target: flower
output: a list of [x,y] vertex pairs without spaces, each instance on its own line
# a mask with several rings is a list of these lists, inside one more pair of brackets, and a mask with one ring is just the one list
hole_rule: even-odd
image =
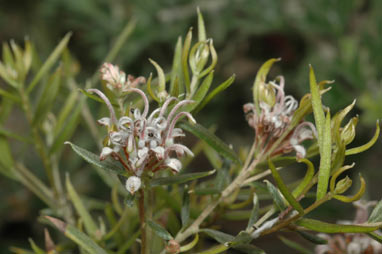
[[[346,233],[344,234],[334,234],[336,235],[319,234],[320,237],[327,240],[327,244],[323,245],[318,245],[315,249],[315,254],[340,254],[344,253],[351,254],[382,254],[382,244],[374,240],[363,234],[355,233]],[[368,218],[368,207],[373,206],[377,203],[373,201],[367,202],[363,200],[360,200],[353,203],[357,209],[355,218],[353,222],[347,221],[343,221],[342,224],[351,224],[355,223],[358,224],[365,223]]]
[[[285,96],[284,87],[284,79],[282,76],[278,78],[280,80],[278,85],[275,81],[272,81],[267,84],[263,83],[259,89],[260,93],[259,109],[258,111],[253,103],[248,103],[243,106],[243,109],[248,123],[255,131],[257,144],[262,147],[262,151],[266,152],[278,138],[288,130],[294,114],[298,106],[297,100],[290,95]],[[315,126],[309,122],[300,122],[293,130],[273,152],[272,155],[288,153],[294,150],[298,159],[306,156],[306,150],[301,144],[303,141],[317,137]]]
[[[176,143],[176,139],[184,136],[183,130],[179,128],[174,128],[177,122],[184,117],[195,123],[195,120],[190,113],[180,111],[181,107],[194,102],[190,100],[184,100],[177,102],[176,97],[170,97],[165,100],[161,107],[157,108],[149,114],[149,103],[146,94],[138,88],[130,87],[125,91],[131,93],[137,93],[142,99],[144,103],[144,107],[142,113],[139,108],[130,108],[128,112],[123,112],[123,116],[117,119],[116,114],[112,105],[108,98],[100,91],[96,89],[88,89],[88,92],[97,94],[106,104],[109,110],[110,117],[105,117],[98,120],[99,124],[108,128],[108,135],[104,146],[100,155],[100,160],[104,160],[109,156],[121,162],[128,172],[132,175],[126,182],[126,189],[133,194],[140,186],[140,177],[147,171],[155,172],[162,169],[168,168],[176,173],[180,171],[182,167],[179,157],[186,155],[194,156],[192,151],[182,144]],[[108,69],[103,78],[107,79],[111,83],[117,84],[117,81],[122,83],[123,79],[117,79],[116,77],[119,72],[118,68],[107,65]],[[171,112],[166,116],[167,111]]]

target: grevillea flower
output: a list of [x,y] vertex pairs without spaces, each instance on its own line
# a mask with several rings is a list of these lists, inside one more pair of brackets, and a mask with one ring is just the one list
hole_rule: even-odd
[[[279,85],[274,81],[272,81],[267,84],[261,84],[263,96],[260,97],[259,106],[259,110],[258,112],[253,103],[246,103],[243,108],[248,123],[255,131],[257,145],[261,147],[264,152],[287,130],[292,120],[294,114],[298,106],[297,100],[290,95],[285,96],[284,87],[285,82],[283,77],[279,77]],[[304,158],[307,150],[300,144],[305,140],[317,137],[316,130],[313,124],[309,122],[302,122],[294,128],[294,130],[289,134],[275,151],[273,151],[272,155],[288,153],[294,150],[298,158]]]
[[[319,234],[319,236],[327,240],[327,244],[323,245],[318,245],[315,249],[316,254],[378,254],[382,254],[382,245],[378,242],[363,234],[357,233],[346,233],[344,234],[334,234],[336,235]],[[357,223],[355,224],[365,223],[368,218],[368,207],[373,206],[377,203],[375,202],[366,202],[362,200],[353,203],[357,209],[356,214],[355,220],[353,222],[347,221],[342,221],[341,224],[350,224]]]
[[[137,108],[130,108],[129,113],[117,119],[114,109],[108,98],[100,91],[96,89],[89,89],[88,92],[97,94],[101,99],[105,101],[110,113],[110,117],[101,118],[98,123],[109,128],[106,146],[102,149],[99,160],[103,160],[110,156],[115,159],[120,161],[132,176],[127,179],[126,187],[129,192],[133,193],[139,189],[141,185],[140,178],[144,172],[148,171],[155,172],[162,169],[169,168],[175,173],[181,171],[182,165],[178,158],[186,154],[192,156],[194,156],[190,149],[183,145],[175,142],[176,138],[184,136],[183,131],[179,128],[175,128],[176,122],[184,116],[195,123],[194,119],[190,113],[180,111],[181,107],[194,101],[188,100],[179,101],[169,110],[170,103],[176,102],[176,98],[170,97],[164,102],[162,106],[154,110],[149,115],[149,104],[148,99],[142,90],[135,88],[129,88],[125,92],[136,93],[143,98],[144,108],[142,112]],[[113,69],[113,73],[110,73],[110,77],[114,77],[112,74],[118,70]],[[167,111],[171,111],[166,115]]]

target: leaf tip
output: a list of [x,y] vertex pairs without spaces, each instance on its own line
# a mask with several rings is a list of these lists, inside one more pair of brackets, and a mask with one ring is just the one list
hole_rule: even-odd
[[56,218],[49,216],[44,216],[44,218],[48,219],[56,228],[62,232],[65,232],[67,225],[66,223]]

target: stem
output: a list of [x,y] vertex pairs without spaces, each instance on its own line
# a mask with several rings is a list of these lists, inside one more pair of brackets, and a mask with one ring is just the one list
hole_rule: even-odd
[[29,124],[32,130],[32,133],[36,149],[38,152],[42,160],[44,167],[49,182],[54,191],[54,194],[57,196],[58,193],[54,179],[53,173],[53,169],[52,164],[50,160],[43,140],[40,135],[39,136],[38,129],[34,126],[33,125],[33,113],[32,111],[30,102],[28,97],[23,88],[21,87],[19,90],[20,95],[22,102],[22,106]]
[[224,190],[219,198],[208,205],[194,222],[183,232],[178,233],[175,239],[178,243],[180,243],[193,234],[197,233],[201,224],[210,214],[216,207],[220,203],[227,197],[231,194],[238,188],[240,188],[245,179],[251,174],[251,171],[255,168],[259,161],[255,159],[247,168],[243,168],[239,175],[235,179],[228,187]]
[[146,233],[146,221],[145,216],[144,197],[144,190],[140,188],[139,193],[140,194],[138,204],[140,221],[141,235],[141,254],[145,254],[148,253]]

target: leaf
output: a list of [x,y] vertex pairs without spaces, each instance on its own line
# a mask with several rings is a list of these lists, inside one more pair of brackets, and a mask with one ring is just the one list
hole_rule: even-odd
[[221,253],[226,250],[230,248],[224,245],[225,244],[221,244],[216,246],[210,248],[210,249],[200,252],[197,253],[200,254],[216,254]]
[[198,40],[201,41],[206,41],[207,37],[206,35],[206,31],[204,22],[203,17],[202,15],[199,7],[197,7],[198,21]]
[[377,241],[381,244],[382,244],[382,236],[374,232],[368,232],[367,235],[373,239]]
[[230,159],[236,163],[236,164],[240,164],[240,161],[238,157],[234,151],[220,139],[212,133],[209,130],[198,124],[190,124],[187,122],[183,121],[179,123],[180,127],[185,130],[192,133],[195,136],[203,140],[204,141],[213,148],[220,154],[224,157],[226,157]]
[[69,142],[65,142],[65,144],[69,144],[75,152],[79,155],[85,160],[90,163],[101,168],[115,173],[118,174],[124,175],[125,171],[123,167],[119,163],[115,161],[110,158],[108,158],[102,161],[100,161],[99,156],[87,150]]
[[188,223],[190,214],[190,196],[188,192],[188,186],[185,186],[184,190],[183,191],[182,205],[181,212],[181,219],[183,229]]
[[33,250],[35,254],[45,254],[45,251],[36,245],[32,238],[30,238],[28,239],[32,249]]
[[200,232],[204,232],[205,233],[209,236],[214,239],[218,242],[223,244],[229,242],[233,241],[235,237],[229,234],[225,233],[222,232],[217,230],[211,229],[201,229]]
[[371,213],[368,220],[369,223],[380,222],[382,222],[382,200],[380,201],[379,201]]
[[79,230],[72,225],[71,224],[67,224],[62,221],[55,218],[49,216],[45,216],[45,218],[49,220],[57,229],[65,234],[68,238],[72,240],[86,251],[89,253],[94,254],[107,254],[106,250],[102,248],[94,241],[88,236],[84,233]]
[[30,93],[37,84],[46,73],[51,69],[58,59],[63,51],[66,47],[68,43],[72,33],[70,32],[65,35],[65,36],[53,51],[45,62],[34,77],[29,86],[27,89],[27,92]]
[[281,177],[271,160],[268,160],[268,163],[274,179],[279,189],[283,195],[290,205],[302,215],[304,214],[304,210],[303,208],[288,189],[288,188],[284,182]]
[[20,102],[20,98],[15,95],[0,88],[0,95],[9,99],[17,103]]
[[300,235],[305,239],[315,244],[327,244],[328,241],[326,239],[322,238],[317,235],[311,234],[307,232],[298,230],[296,232]]
[[279,238],[284,244],[293,249],[297,251],[298,251],[299,254],[313,254],[313,251],[309,250],[302,246],[298,243],[294,241],[292,241],[288,239],[281,236],[279,236]]
[[330,113],[328,110],[326,117],[325,125],[323,130],[321,138],[321,142],[319,136],[320,154],[320,166],[318,174],[318,178],[316,198],[318,200],[322,199],[326,194],[330,176],[331,166],[331,159],[332,147],[331,136]]
[[234,82],[235,78],[235,74],[232,75],[232,76],[218,86],[208,94],[205,98],[197,107],[194,111],[196,113],[200,111],[203,108],[217,95],[221,92],[228,88]]
[[190,181],[198,179],[204,177],[214,174],[216,170],[211,170],[211,171],[195,173],[179,174],[172,176],[165,177],[155,178],[150,181],[150,186],[153,187],[161,185],[181,184]]
[[264,63],[260,68],[257,73],[252,89],[253,91],[253,98],[256,110],[256,111],[260,116],[260,109],[259,105],[260,101],[259,92],[259,88],[260,84],[265,82],[266,80],[267,75],[270,69],[274,63],[281,60],[281,58],[272,58]]
[[18,178],[17,177],[14,171],[13,172],[15,162],[11,152],[10,146],[8,141],[5,137],[1,136],[0,137],[0,149],[1,153],[0,160],[0,173],[1,173],[10,178],[15,180]]
[[25,137],[18,134],[2,128],[0,126],[0,136],[2,136],[10,138],[26,143],[32,143],[32,139],[29,137]]
[[259,213],[259,199],[257,194],[255,192],[253,195],[253,206],[247,226],[246,230],[249,231],[247,230],[251,229],[254,224],[258,219]]
[[185,252],[192,249],[198,242],[199,240],[199,234],[196,234],[194,239],[189,243],[180,247],[180,253]]
[[173,238],[169,232],[160,225],[155,222],[151,220],[148,220],[147,223],[153,231],[156,234],[161,238],[165,240],[169,240],[173,239]]
[[68,173],[66,176],[66,186],[68,193],[69,197],[73,204],[75,209],[83,221],[86,231],[88,234],[94,237],[97,230],[98,229],[94,221],[86,207],[84,205],[76,191],[73,186],[71,182]]
[[370,141],[365,144],[361,146],[349,149],[346,150],[345,155],[352,155],[357,154],[363,152],[367,150],[372,146],[374,145],[374,144],[377,140],[379,136],[380,130],[379,121],[377,121],[376,125],[376,129],[375,133],[373,137]]
[[105,102],[99,97],[94,94],[88,92],[84,89],[81,88],[77,90],[81,91],[80,92],[89,98],[100,103],[105,104]]
[[165,91],[166,86],[165,88],[166,82],[165,75],[162,69],[154,60],[150,59],[149,60],[151,64],[153,64],[157,72],[158,76],[158,88],[155,90],[157,90],[159,99],[161,99],[161,98],[160,94],[164,91]]
[[332,197],[343,202],[351,203],[352,202],[359,200],[363,195],[366,189],[366,184],[364,179],[360,173],[359,177],[360,176],[361,185],[359,191],[354,195],[350,197],[345,196],[341,195],[335,195]]
[[184,81],[186,89],[186,93],[189,94],[190,92],[190,82],[188,62],[188,57],[191,44],[192,36],[192,29],[191,27],[187,34],[183,45],[182,54],[182,66]]
[[253,245],[249,244],[241,244],[243,245],[239,245],[232,247],[235,249],[241,252],[241,253],[250,254],[265,254],[265,251]]
[[214,71],[211,71],[209,75],[205,78],[200,86],[192,98],[192,100],[195,102],[191,104],[189,104],[183,107],[183,111],[191,112],[192,111],[197,107],[204,98],[206,95],[211,85],[213,79],[214,73]]
[[264,180],[265,184],[266,183],[268,191],[271,195],[274,202],[277,208],[281,211],[285,210],[287,208],[285,204],[284,199],[280,192],[279,191],[272,183],[267,180]]
[[296,224],[310,230],[318,232],[327,233],[363,233],[372,232],[382,227],[382,223],[362,224],[349,225],[333,224],[324,222],[312,219],[308,219],[304,218],[297,221]]
[[176,97],[180,94],[184,93],[184,89],[182,81],[182,37],[179,36],[176,44],[175,49],[172,67],[171,71],[170,88],[170,95]]
[[34,113],[32,124],[33,126],[39,123],[43,120],[44,120],[46,115],[51,109],[52,105],[56,98],[58,94],[61,83],[62,74],[62,70],[59,66],[55,72],[55,73],[50,76],[48,80],[44,85],[44,89],[38,101],[37,107]]
[[297,198],[299,196],[303,193],[306,187],[308,186],[312,179],[314,175],[314,165],[308,159],[304,159],[304,158],[297,161],[300,163],[305,163],[307,166],[307,171],[304,178],[303,179],[297,187],[293,190],[292,195]]

